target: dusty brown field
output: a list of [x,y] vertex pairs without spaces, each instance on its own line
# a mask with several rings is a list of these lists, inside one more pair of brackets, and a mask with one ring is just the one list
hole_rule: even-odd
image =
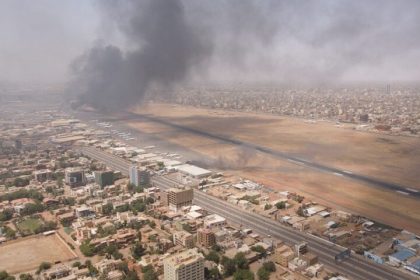
[[[167,119],[174,123],[250,142],[285,152],[292,153],[303,158],[350,171],[406,185],[420,190],[420,142],[419,138],[399,137],[356,131],[344,128],[338,128],[328,122],[306,123],[300,119],[258,114],[218,111],[162,104],[150,104],[136,110],[139,112]],[[330,174],[322,173],[262,154],[186,132],[181,133],[177,129],[152,122],[129,121],[129,126],[165,139],[199,153],[212,160],[212,165],[233,174],[253,179],[277,189],[295,190],[325,204],[359,213],[394,226],[411,230],[420,233],[420,201],[412,198],[362,184],[352,180]]]
[[28,271],[36,269],[42,261],[53,263],[57,261],[66,261],[76,258],[70,250],[59,238],[57,235],[51,235],[49,236],[34,236],[7,242],[6,244],[0,245],[0,271],[5,270],[9,273],[14,274]]

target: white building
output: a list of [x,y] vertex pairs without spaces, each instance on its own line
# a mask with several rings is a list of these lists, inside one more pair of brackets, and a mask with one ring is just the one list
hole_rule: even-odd
[[216,214],[211,214],[213,215],[209,215],[204,218],[204,226],[208,228],[221,227],[226,225],[226,219],[223,217]]
[[174,169],[182,173],[197,179],[204,178],[210,176],[212,173],[212,171],[201,168],[193,165],[187,164],[182,164],[184,165],[180,165],[174,166]]
[[199,253],[196,249],[192,249],[170,256],[163,260],[164,268],[164,280],[204,280],[204,259],[203,255]]
[[150,176],[148,171],[144,168],[138,168],[138,167],[134,165],[129,167],[129,175],[130,183],[135,185],[136,186],[147,186],[150,182]]

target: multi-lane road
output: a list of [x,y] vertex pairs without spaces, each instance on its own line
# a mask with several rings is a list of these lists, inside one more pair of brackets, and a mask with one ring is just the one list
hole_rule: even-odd
[[[280,239],[291,245],[304,241],[308,242],[309,249],[318,256],[321,262],[331,268],[353,279],[371,280],[388,279],[415,279],[411,275],[401,272],[384,265],[379,265],[371,262],[359,256],[355,255],[345,261],[338,263],[335,262],[335,256],[346,248],[332,244],[325,240],[293,229],[285,226],[275,221],[257,214],[246,211],[226,202],[200,191],[194,190],[194,203],[213,213],[219,214],[231,221],[253,229],[258,232],[265,235]],[[124,174],[128,173],[129,162],[105,152],[92,148],[82,148],[81,151],[85,155],[103,162],[112,169],[119,170]],[[155,176],[152,181],[162,189],[166,189],[175,185],[176,183],[167,178]]]

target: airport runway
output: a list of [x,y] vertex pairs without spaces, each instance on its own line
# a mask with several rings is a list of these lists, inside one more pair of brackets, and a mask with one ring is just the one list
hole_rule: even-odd
[[[249,212],[205,193],[201,191],[194,190],[194,203],[202,207],[210,212],[218,214],[237,224],[242,224],[243,226],[251,228],[261,234],[274,237],[284,241],[289,245],[293,245],[303,241],[308,242],[309,250],[318,255],[320,262],[352,279],[370,280],[389,279],[415,279],[409,275],[386,266],[373,263],[360,256],[354,254],[348,259],[340,263],[336,263],[334,257],[345,249],[328,241],[315,236],[300,232],[270,219],[254,213]],[[113,169],[121,171],[124,175],[128,173],[129,162],[105,152],[92,148],[81,148],[81,152],[104,163]],[[167,178],[161,177],[152,177],[153,183],[162,189],[170,188],[174,186],[175,182]]]
[[420,191],[416,190],[415,188],[381,180],[377,178],[370,177],[365,175],[354,173],[350,171],[340,169],[317,162],[307,160],[303,158],[294,156],[286,153],[256,144],[235,139],[220,134],[216,134],[201,130],[177,124],[164,119],[159,118],[148,115],[140,114],[128,113],[127,119],[132,119],[143,120],[160,124],[173,128],[200,136],[247,148],[256,150],[256,151],[276,157],[282,160],[286,160],[291,163],[317,170],[318,171],[325,172],[336,176],[340,176],[351,179],[363,182],[369,185],[392,191],[400,195],[410,196],[415,198],[420,199]]
[[186,126],[180,125],[164,119],[144,114],[128,113],[123,117],[115,119],[116,118],[106,118],[106,116],[102,114],[89,112],[78,112],[78,115],[85,119],[99,118],[104,121],[114,122],[132,120],[144,120],[149,122],[153,122],[177,129],[177,130],[216,140],[237,146],[255,150],[261,153],[276,157],[281,160],[286,160],[290,163],[309,168],[336,176],[347,178],[361,182],[366,183],[366,185],[379,188],[393,192],[398,195],[402,195],[420,199],[420,191],[412,187],[402,185],[357,173],[347,170],[340,169],[317,162],[311,161],[303,158],[249,142],[239,140],[220,134],[216,134]]

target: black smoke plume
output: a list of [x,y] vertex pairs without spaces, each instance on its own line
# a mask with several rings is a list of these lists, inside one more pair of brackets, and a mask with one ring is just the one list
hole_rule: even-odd
[[71,91],[78,93],[80,104],[87,104],[99,109],[111,111],[134,105],[142,99],[147,90],[155,86],[164,87],[169,87],[185,79],[187,75],[207,57],[211,49],[197,29],[186,19],[183,4],[177,0],[120,0],[116,1],[106,1],[98,3],[105,18],[115,24],[118,30],[127,41],[128,51],[114,45],[97,45],[75,60],[72,66],[75,77],[71,84]]
[[[92,105],[98,109],[115,110],[140,102],[147,93],[162,88],[161,92],[170,92],[173,86],[185,82],[262,82],[287,85],[323,85],[356,82],[418,81],[420,70],[417,62],[420,58],[420,38],[417,34],[420,24],[420,0],[376,0],[366,1],[346,0],[336,1],[228,0],[96,0],[106,27],[117,30],[123,41],[118,44],[99,43],[76,60],[73,64],[74,78],[70,90],[80,96],[80,103]],[[103,40],[109,39],[106,31],[104,36],[97,36]]]

